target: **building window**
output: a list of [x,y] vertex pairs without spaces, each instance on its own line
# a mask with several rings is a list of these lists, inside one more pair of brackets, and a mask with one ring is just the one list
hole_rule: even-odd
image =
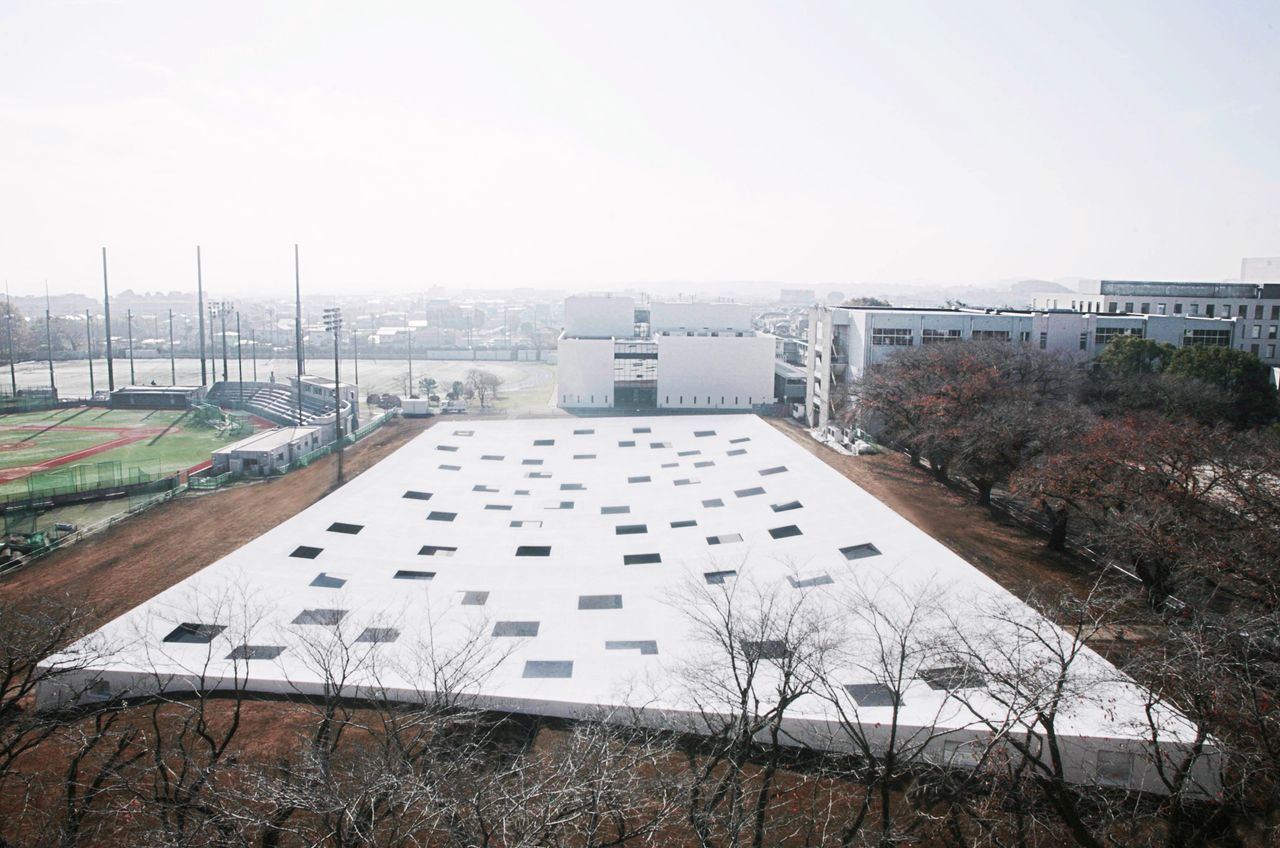
[[1047,344],[1048,332],[1041,332],[1039,335],[1039,347],[1043,350],[1047,349]]
[[1157,303],[1157,315],[1167,315],[1167,304],[1162,302],[1163,303]]
[[1267,339],[1277,339],[1277,325],[1270,325],[1268,328],[1268,332]]
[[1270,320],[1280,320],[1280,305],[1274,305],[1271,307]]
[[1004,330],[974,330],[971,335],[972,340],[979,340],[1002,341],[1007,342],[1011,340],[1011,335],[1010,331]]
[[1261,338],[1261,331],[1262,327],[1258,324],[1253,324],[1250,330],[1250,339],[1257,339]]
[[1264,310],[1263,305],[1259,304],[1255,305],[1255,309],[1254,320],[1263,320]]
[[1214,304],[1207,304],[1205,308],[1205,315],[1210,318],[1215,317],[1215,308]]
[[1231,330],[1208,329],[1192,329],[1185,332],[1183,342],[1183,347],[1229,347],[1231,340]]
[[1083,351],[1087,350],[1088,334],[1089,332],[1085,331],[1080,333],[1079,340],[1079,349]]
[[962,331],[958,329],[950,330],[940,330],[927,328],[922,331],[922,344],[926,345],[938,343],[957,342],[962,340]]
[[1139,337],[1143,337],[1143,332],[1142,328],[1119,327],[1097,327],[1095,331],[1095,345],[1100,347],[1105,345],[1115,338],[1122,335],[1131,335]]
[[1255,356],[1259,355],[1260,345],[1256,344],[1250,344],[1250,352]]
[[1276,345],[1270,343],[1267,347],[1266,359],[1274,359],[1275,355]]
[[[1241,303],[1238,307],[1237,317],[1242,318],[1247,318],[1247,305]],[[1229,315],[1229,312],[1224,314]]]
[[1181,314],[1183,310],[1181,302],[1174,302],[1174,314]]
[[1118,305],[1115,301],[1108,304],[1108,312],[1112,314],[1117,313],[1118,309]]
[[1019,334],[1019,339],[1020,343],[1025,344],[1029,343],[1031,338],[1031,331],[1021,331]]
[[1190,306],[1190,314],[1193,316],[1199,316],[1200,312],[1199,303],[1191,303]]
[[912,332],[911,328],[874,328],[872,336],[872,346],[913,346]]
[[1140,310],[1142,314],[1149,314],[1150,310],[1150,302],[1145,302],[1141,304]]

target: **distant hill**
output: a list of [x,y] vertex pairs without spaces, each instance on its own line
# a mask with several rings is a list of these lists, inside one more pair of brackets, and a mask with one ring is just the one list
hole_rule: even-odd
[[1070,293],[1072,290],[1065,286],[1054,282],[1031,279],[1013,283],[1010,287],[1010,291],[1016,294],[1049,293],[1057,292]]

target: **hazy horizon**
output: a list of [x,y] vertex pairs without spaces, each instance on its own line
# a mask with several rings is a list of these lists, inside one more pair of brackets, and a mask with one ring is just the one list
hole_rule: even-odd
[[0,10],[0,147],[5,189],[0,215],[0,276],[16,295],[101,292],[101,246],[108,247],[113,292],[188,290],[195,286],[195,244],[203,245],[205,285],[218,293],[288,296],[293,284],[292,245],[301,243],[304,293],[316,296],[357,285],[388,293],[465,287],[587,290],[675,284],[729,296],[730,281],[772,281],[792,287],[985,284],[1024,278],[1228,279],[1238,275],[1241,257],[1280,254],[1280,60],[1277,4],[1166,2],[1041,4],[651,3],[629,7],[585,3],[314,6],[303,3],[187,5],[76,1],[7,3]]

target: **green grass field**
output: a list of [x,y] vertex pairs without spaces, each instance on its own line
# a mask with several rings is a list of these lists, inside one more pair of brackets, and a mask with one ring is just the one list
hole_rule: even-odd
[[[68,465],[119,462],[124,473],[137,466],[150,475],[163,475],[209,460],[211,452],[228,442],[213,430],[196,425],[188,413],[177,411],[107,410],[96,408],[71,409],[0,416],[0,445],[9,446],[0,451],[0,474],[9,469],[20,469],[72,453],[101,446],[123,437],[140,436],[135,442],[104,450],[73,461]],[[0,494],[10,494],[27,490],[25,475],[0,484]],[[103,428],[94,430],[72,428]]]

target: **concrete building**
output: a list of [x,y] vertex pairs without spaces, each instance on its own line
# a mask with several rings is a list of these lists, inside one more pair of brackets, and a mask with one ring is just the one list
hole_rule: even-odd
[[[1221,283],[1094,280],[1081,282],[1079,293],[1058,292],[1032,295],[1032,309],[1067,309],[1090,313],[1117,315],[1124,314],[1221,318],[1235,318],[1241,326],[1232,346],[1253,353],[1270,366],[1280,366],[1280,282],[1237,282]],[[1279,276],[1280,259],[1245,259],[1243,271],[1248,275],[1259,278]]]
[[774,336],[754,331],[750,306],[728,303],[656,303],[639,307],[632,298],[622,296],[585,296],[566,299],[564,330],[558,342],[558,368],[557,405],[572,409],[747,409],[774,402]]
[[206,394],[206,388],[202,386],[160,386],[135,385],[122,387],[109,393],[110,405],[112,409],[188,409],[203,400]]
[[867,367],[884,362],[904,347],[968,340],[991,340],[1032,345],[1047,351],[1065,354],[1087,363],[1116,336],[1135,335],[1180,346],[1238,346],[1243,324],[1234,318],[1193,317],[1187,314],[1116,314],[1059,310],[997,310],[860,307],[818,308],[811,310],[806,395],[806,418],[811,427],[825,427],[831,409],[830,393],[835,385],[858,378]]
[[253,476],[262,476],[273,473],[304,455],[319,448],[324,444],[322,429],[318,427],[285,427],[258,433],[213,452],[212,457],[212,473],[217,474],[228,472]]

